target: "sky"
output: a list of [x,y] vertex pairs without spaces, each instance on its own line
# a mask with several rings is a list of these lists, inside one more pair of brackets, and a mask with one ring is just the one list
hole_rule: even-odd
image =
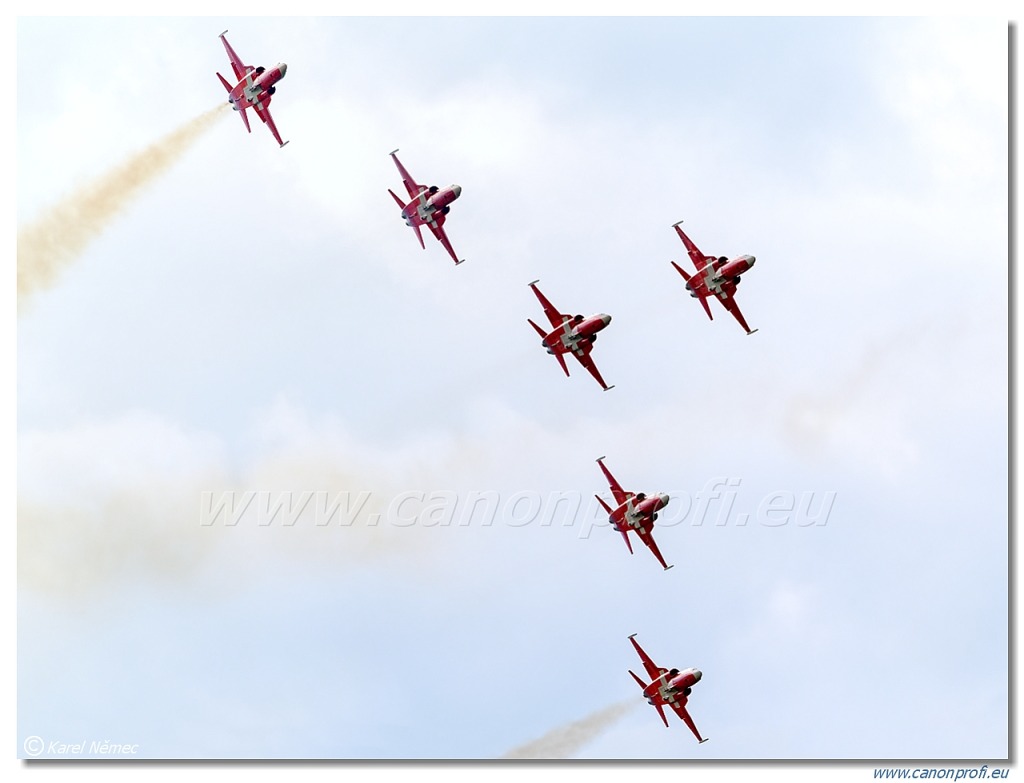
[[[285,149],[256,120],[250,135],[227,108],[159,174],[146,181],[53,279],[17,300],[17,755],[27,740],[137,745],[136,758],[492,759],[636,699],[569,749],[576,759],[1006,759],[1008,747],[1007,38],[1006,20],[741,18],[19,18],[17,25],[17,216],[19,231],[226,99],[214,73],[230,71],[218,32],[252,65],[289,64],[271,106]],[[736,297],[755,334],[748,337],[721,307],[710,322],[668,263],[690,264],[671,226],[677,220],[706,254],[758,257]],[[613,391],[605,392],[577,365],[566,379],[525,321],[543,316],[526,283],[534,279],[559,310],[613,315],[592,354]],[[654,532],[670,572],[637,544],[633,556],[595,510],[592,495],[611,496],[594,461],[600,455],[625,488],[672,496]],[[445,228],[463,264],[456,267],[429,234],[423,251],[386,192],[402,185],[388,152],[394,148],[418,182],[463,186]],[[699,746],[679,720],[665,730],[626,672],[640,664],[626,638],[633,633],[659,665],[704,671],[687,707],[709,742]],[[362,497],[361,506],[317,523],[316,509]],[[271,512],[290,496],[303,513]]]

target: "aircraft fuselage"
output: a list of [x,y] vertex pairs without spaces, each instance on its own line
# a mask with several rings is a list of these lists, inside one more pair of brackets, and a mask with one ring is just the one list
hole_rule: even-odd
[[449,205],[461,195],[462,189],[459,185],[453,185],[443,188],[432,187],[424,193],[428,196],[424,199],[421,195],[411,201],[402,209],[402,216],[408,226],[427,224],[431,221],[443,222],[443,216],[447,214]]
[[607,327],[611,321],[611,316],[606,314],[598,314],[585,318],[579,315],[565,321],[546,335],[542,342],[549,354],[563,354],[571,351],[584,354],[589,353],[596,338],[597,333]]
[[274,92],[276,83],[283,79],[287,71],[287,64],[279,63],[270,69],[257,68],[243,78],[229,93],[228,100],[234,110],[246,109],[261,104],[268,104]]

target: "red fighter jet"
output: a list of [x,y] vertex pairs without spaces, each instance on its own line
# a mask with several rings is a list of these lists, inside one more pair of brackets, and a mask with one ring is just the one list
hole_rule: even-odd
[[542,344],[549,354],[553,354],[568,377],[569,373],[563,354],[571,353],[598,382],[605,391],[615,387],[606,385],[590,355],[598,332],[605,328],[611,321],[611,315],[599,314],[585,318],[581,315],[570,316],[557,311],[535,285],[540,280],[536,280],[529,284],[539,300],[553,328],[547,332],[530,319],[526,319],[542,338]]
[[466,259],[458,259],[443,228],[451,203],[461,195],[462,188],[455,184],[442,189],[435,186],[429,187],[417,184],[412,178],[396,156],[397,149],[390,153],[399,171],[410,199],[407,205],[392,191],[388,191],[401,208],[401,214],[407,225],[413,228],[422,248],[425,248],[420,226],[427,225],[438,240],[444,247],[458,266]]
[[287,64],[280,63],[268,70],[261,66],[256,68],[244,64],[232,48],[225,37],[227,30],[219,36],[229,57],[236,81],[234,86],[218,73],[216,74],[229,94],[228,100],[234,110],[239,112],[247,131],[252,133],[245,110],[252,108],[260,119],[266,124],[281,147],[285,146],[288,142],[283,143],[269,111],[272,96],[276,91],[276,85],[287,73]]
[[603,463],[604,456],[597,461],[608,482],[616,504],[615,510],[608,506],[600,496],[594,495],[603,508],[608,512],[610,522],[621,534],[631,554],[633,553],[628,533],[631,529],[651,551],[665,570],[673,567],[666,564],[651,534],[654,523],[658,516],[656,512],[666,506],[670,498],[665,494],[659,494],[649,497],[642,493],[625,492]]
[[714,320],[707,299],[713,296],[718,298],[726,309],[732,314],[749,335],[757,331],[749,328],[734,299],[734,295],[740,280],[740,275],[752,267],[756,260],[754,256],[748,255],[740,256],[730,261],[725,256],[717,258],[704,255],[679,227],[682,221],[678,221],[674,226],[697,270],[697,274],[691,276],[673,261],[672,264],[686,282],[686,287],[692,296],[699,299],[709,318]]
[[636,633],[628,637],[642,660],[647,674],[651,679],[651,683],[646,683],[629,669],[629,673],[641,688],[650,705],[654,705],[667,728],[669,724],[663,707],[669,705],[690,729],[700,743],[706,742],[708,738],[702,738],[685,707],[692,688],[702,677],[702,671],[692,668],[680,671],[674,668],[670,670],[656,666],[650,658],[635,640]]

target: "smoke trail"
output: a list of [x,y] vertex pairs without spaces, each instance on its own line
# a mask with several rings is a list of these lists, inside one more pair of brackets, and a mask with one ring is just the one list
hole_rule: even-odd
[[[299,416],[286,421],[291,409],[264,414],[273,432],[253,436],[254,454],[241,465],[230,467],[224,440],[212,434],[183,428],[144,411],[134,411],[106,421],[85,421],[64,429],[19,432],[17,520],[18,583],[21,587],[62,600],[89,601],[111,586],[154,583],[201,591],[227,583],[240,588],[290,562],[333,570],[397,557],[405,568],[428,568],[439,540],[434,529],[419,525],[400,527],[386,522],[391,504],[401,488],[415,486],[402,462],[391,453],[375,456],[370,448],[334,429],[324,436]],[[300,517],[265,522],[266,501],[290,503],[309,491],[314,492]],[[203,522],[203,509],[227,496],[241,499],[254,493],[244,514],[225,511],[214,521]],[[329,519],[319,511],[327,503],[337,503],[344,492],[363,499]]]
[[636,699],[629,699],[593,713],[583,718],[554,729],[538,739],[515,748],[504,754],[501,759],[558,759],[569,758],[601,733],[619,720],[640,702]]
[[132,157],[109,173],[66,197],[18,234],[18,301],[23,301],[32,294],[53,284],[60,272],[71,264],[144,187],[169,168],[222,114],[225,103],[200,115]]

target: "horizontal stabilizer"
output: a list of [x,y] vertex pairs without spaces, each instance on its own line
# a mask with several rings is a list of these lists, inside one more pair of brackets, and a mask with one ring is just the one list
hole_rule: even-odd
[[713,320],[713,316],[706,296],[698,296],[698,298],[708,316],[710,320]]
[[223,76],[217,72],[216,74],[218,78],[228,93],[232,92],[232,86],[225,80]]
[[670,726],[666,715],[665,714],[663,705],[659,703],[656,703],[655,706],[666,728]]
[[627,532],[624,530],[619,530],[624,540],[631,555],[633,554],[632,548]]
[[406,205],[391,189],[387,189],[389,193],[400,207],[400,208],[405,209]]
[[564,354],[560,353],[555,353],[554,355],[559,364],[563,370],[565,375],[569,378],[569,371],[565,361]]
[[673,261],[674,262],[670,262],[672,265],[687,282],[689,282],[691,278],[689,274]]

